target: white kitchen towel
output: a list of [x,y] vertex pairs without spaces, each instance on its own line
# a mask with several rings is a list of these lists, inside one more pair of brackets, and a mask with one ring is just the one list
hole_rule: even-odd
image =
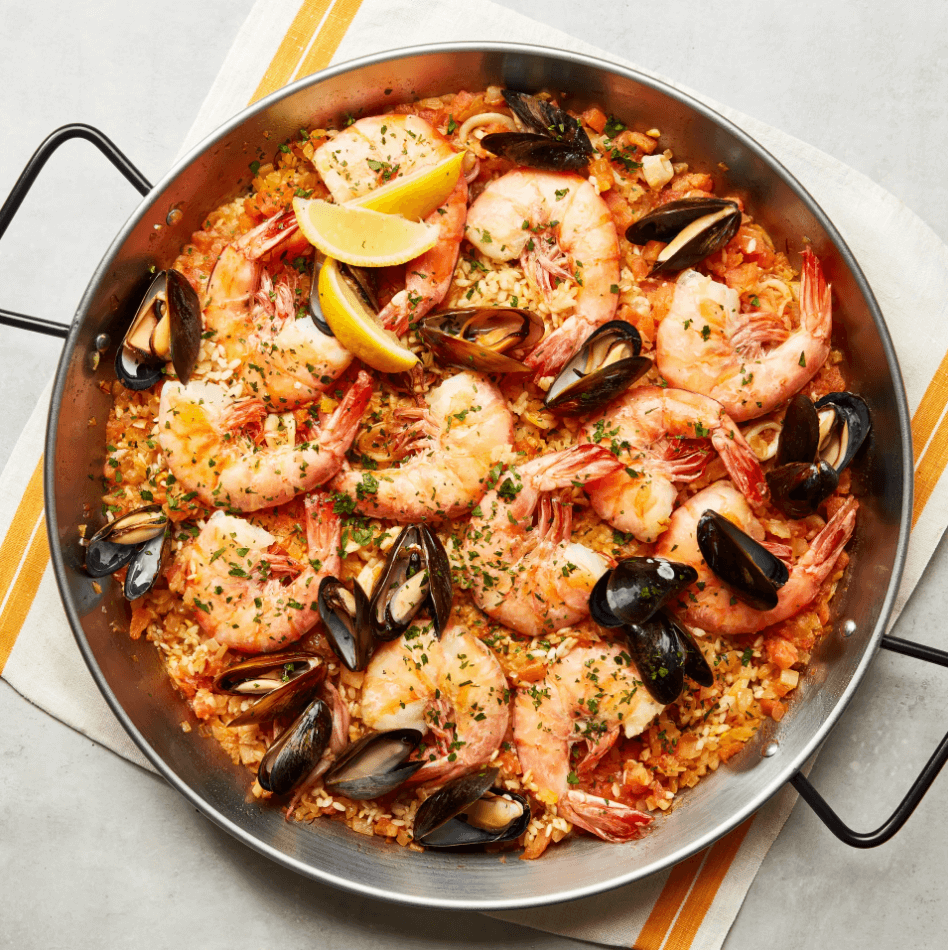
[[[900,360],[913,419],[916,500],[913,531],[906,568],[893,615],[894,621],[923,571],[948,522],[948,481],[942,477],[948,458],[948,303],[948,249],[918,217],[869,179],[801,141],[688,90],[684,90],[726,116],[760,142],[800,180],[836,224],[862,266],[885,315]],[[634,69],[633,65],[485,0],[428,0],[423,20],[410,0],[259,0],[249,15],[182,148],[182,155],[246,104],[327,65],[372,53],[422,42],[515,41],[594,55]],[[0,656],[1,675],[24,696],[64,722],[137,764],[150,767],[113,718],[84,664],[69,629],[50,568],[42,503],[43,425],[48,408],[48,393],[37,407],[0,478]],[[795,792],[786,787],[751,819],[710,848],[666,872],[599,897],[541,910],[504,913],[503,918],[580,939],[647,950],[715,949],[721,945],[765,855],[793,807]],[[899,243],[886,239],[897,232]]]

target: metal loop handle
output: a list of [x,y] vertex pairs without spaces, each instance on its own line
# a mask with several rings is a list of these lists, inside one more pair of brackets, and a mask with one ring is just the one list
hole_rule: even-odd
[[[790,779],[791,783],[832,833],[843,842],[853,847],[862,848],[876,847],[888,841],[900,830],[923,798],[948,759],[948,734],[946,734],[904,798],[889,818],[878,828],[871,832],[857,832],[848,827],[819,794],[805,776],[799,772]],[[948,653],[933,648],[890,636],[883,636],[881,646],[892,651],[948,668]]]
[[[0,239],[3,236],[39,173],[53,153],[69,139],[82,138],[94,144],[138,191],[144,196],[150,191],[152,186],[110,139],[96,128],[78,122],[58,128],[41,143],[27,163],[0,210]],[[69,327],[49,320],[0,309],[0,324],[7,325],[62,338],[68,335]]]

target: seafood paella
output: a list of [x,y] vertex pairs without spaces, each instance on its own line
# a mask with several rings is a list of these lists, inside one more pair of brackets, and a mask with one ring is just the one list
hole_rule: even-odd
[[527,859],[576,833],[621,843],[641,836],[684,792],[727,763],[768,720],[782,719],[819,639],[832,631],[831,600],[845,570],[858,511],[850,467],[871,427],[867,405],[847,389],[843,353],[833,344],[831,291],[813,251],[782,252],[739,197],[720,193],[704,156],[679,156],[650,119],[571,109],[569,96],[491,88],[404,104],[383,115],[342,116],[332,128],[304,129],[253,164],[250,191],[212,211],[167,269],[156,273],[117,351],[106,437],[104,523],[80,526],[88,574],[120,580],[130,604],[129,634],[152,641],[193,714],[181,727],[211,735],[246,773],[256,799],[298,820],[333,820],[411,848],[520,848]]

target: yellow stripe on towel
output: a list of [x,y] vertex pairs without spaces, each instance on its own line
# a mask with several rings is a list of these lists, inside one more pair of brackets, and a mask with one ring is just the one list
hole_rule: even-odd
[[3,607],[0,617],[0,674],[3,669],[31,605],[49,558],[49,552],[43,513],[43,457],[41,456],[20,501],[6,536],[0,546],[0,603]]
[[694,940],[741,845],[754,820],[753,816],[713,846],[665,945],[663,950],[690,950]]
[[251,104],[281,88],[293,79],[298,65],[304,53],[309,47],[313,36],[331,4],[333,0],[305,0],[298,11],[271,62],[263,76],[249,104]]
[[707,853],[706,849],[673,867],[663,888],[653,907],[649,916],[632,946],[634,950],[660,950],[665,937],[689,891],[701,865]]
[[306,54],[295,78],[302,78],[328,66],[342,39],[352,22],[361,5],[362,0],[335,0],[314,42]]

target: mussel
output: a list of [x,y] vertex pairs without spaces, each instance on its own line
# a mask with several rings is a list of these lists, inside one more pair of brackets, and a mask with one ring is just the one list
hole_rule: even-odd
[[639,355],[641,350],[641,337],[635,326],[620,320],[614,320],[606,323],[594,331],[576,353],[572,356],[552,383],[544,401],[546,407],[562,414],[573,415],[588,413],[602,407],[648,371],[652,364],[651,359]]
[[757,610],[766,611],[776,607],[778,600],[777,591],[789,580],[789,572],[784,562],[718,512],[709,509],[704,512],[698,522],[696,536],[701,553],[710,569],[733,589],[735,596]]
[[413,834],[414,840],[425,847],[442,848],[482,845],[516,839],[526,830],[530,820],[530,806],[526,799],[518,794],[493,787],[499,773],[498,768],[485,768],[449,782],[422,803],[416,812]]
[[124,588],[126,599],[134,600],[144,595],[153,586],[159,575],[168,551],[169,541],[168,518],[161,505],[150,505],[128,513],[105,525],[90,538],[85,553],[85,569],[91,577],[100,577],[112,574],[128,565]]
[[296,716],[314,698],[326,674],[325,664],[316,655],[300,652],[282,654],[270,654],[253,657],[233,665],[216,676],[213,684],[216,691],[232,695],[261,697],[253,706],[230,722],[230,727],[268,722],[280,717]]
[[652,267],[651,274],[685,269],[693,266],[728,243],[739,230],[742,215],[739,206],[733,201],[715,198],[693,197],[669,202],[633,223],[626,231],[626,237],[632,244],[643,245],[651,241],[667,242]]
[[837,488],[840,477],[833,467],[819,458],[815,463],[792,462],[773,469],[765,474],[773,504],[791,519],[802,519],[814,513],[822,502],[828,498]]
[[186,384],[198,360],[202,331],[201,308],[197,295],[188,280],[177,270],[158,271],[149,287],[116,354],[115,368],[118,378],[127,388],[138,390],[150,388],[163,377],[165,364],[170,359],[179,378]]
[[368,800],[388,794],[408,780],[424,763],[420,760],[406,761],[423,739],[422,733],[413,729],[399,729],[387,732],[369,734],[346,748],[324,776],[324,786],[330,793],[343,795],[353,800]]
[[439,637],[447,624],[453,596],[450,562],[442,544],[434,532],[422,524],[403,528],[390,551],[384,568],[373,589],[369,612],[373,631],[380,640],[394,640],[405,631],[422,606],[426,605]]
[[640,624],[647,620],[672,597],[697,579],[698,573],[692,566],[659,558],[645,557],[631,557],[624,559],[601,577],[592,590],[589,602],[591,615],[596,622],[607,628],[614,628],[629,624]]
[[850,464],[871,430],[871,420],[868,405],[860,397],[848,392],[832,392],[821,398],[815,405],[819,420],[820,434],[819,457],[839,473]]
[[365,669],[371,656],[373,643],[368,599],[357,581],[346,584],[334,577],[324,577],[320,583],[318,594],[318,608],[331,646],[346,668],[352,671],[360,671]]
[[867,436],[871,425],[868,407],[862,399],[853,393],[829,393],[814,405],[805,395],[799,394],[792,399],[783,420],[774,468],[766,474],[773,502],[789,518],[803,518],[815,512],[820,504],[836,490],[840,474],[849,464]]
[[595,152],[585,131],[576,119],[546,100],[519,92],[504,90],[503,95],[507,105],[528,131],[486,134],[480,142],[483,147],[496,155],[510,159],[518,164],[549,171],[583,171]]
[[424,317],[418,324],[422,338],[435,354],[441,363],[491,373],[524,373],[530,370],[520,359],[538,343],[544,332],[543,320],[536,314],[524,309],[498,307],[494,308],[463,308],[441,311]]
[[258,768],[257,781],[264,790],[277,794],[284,794],[290,791],[318,765],[327,748],[332,731],[332,715],[329,707],[322,699],[315,699],[291,724],[268,749]]
[[684,689],[685,675],[703,686],[710,687],[714,681],[714,674],[691,635],[664,611],[659,611],[641,623],[626,624],[622,629],[629,647],[629,652],[646,689],[657,702],[667,705],[677,701]]

